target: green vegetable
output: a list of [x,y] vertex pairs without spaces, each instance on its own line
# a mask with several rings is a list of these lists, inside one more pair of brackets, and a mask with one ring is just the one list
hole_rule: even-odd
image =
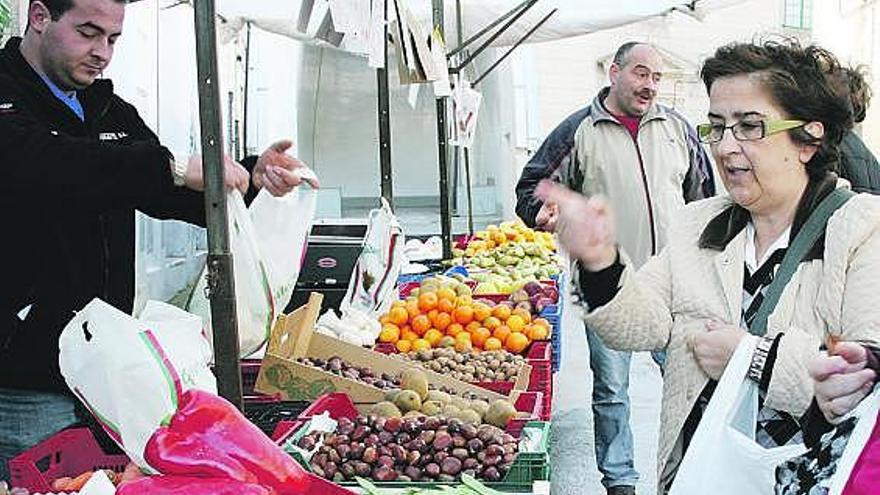
[[467,474],[462,474],[461,479],[462,483],[467,487],[472,490],[479,495],[503,495],[502,493],[486,486],[473,477]]

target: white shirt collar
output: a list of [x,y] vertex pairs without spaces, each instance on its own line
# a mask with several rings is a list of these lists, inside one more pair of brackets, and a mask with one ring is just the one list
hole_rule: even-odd
[[750,273],[755,273],[767,260],[773,253],[779,249],[786,249],[789,245],[789,239],[791,228],[790,226],[780,235],[764,253],[760,260],[756,260],[756,246],[755,248],[756,234],[753,223],[751,221],[747,224],[745,233],[746,237],[745,248],[745,255],[744,257],[746,265]]

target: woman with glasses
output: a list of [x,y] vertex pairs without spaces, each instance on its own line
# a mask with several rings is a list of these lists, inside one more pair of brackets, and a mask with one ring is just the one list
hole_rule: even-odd
[[756,440],[767,448],[801,441],[800,419],[812,401],[813,389],[807,366],[829,333],[847,340],[880,342],[880,206],[880,198],[853,194],[839,186],[835,171],[838,143],[852,120],[846,99],[835,92],[824,74],[839,62],[824,50],[787,41],[723,46],[705,62],[701,72],[710,100],[707,124],[697,127],[701,140],[708,144],[728,194],[687,205],[670,227],[667,247],[638,271],[631,269],[626,253],[617,248],[613,212],[603,198],[586,198],[553,184],[543,183],[536,193],[558,204],[557,232],[561,243],[578,263],[572,279],[584,310],[584,320],[611,348],[635,352],[668,348],[658,454],[658,493],[667,493],[719,379],[738,344],[747,337],[756,341],[747,378],[759,384],[760,398]]

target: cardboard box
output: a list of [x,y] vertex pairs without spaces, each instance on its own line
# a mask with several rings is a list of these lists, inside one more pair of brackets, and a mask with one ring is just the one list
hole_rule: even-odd
[[[368,366],[377,374],[386,373],[396,377],[415,364],[392,357],[321,334],[314,333],[314,328],[321,305],[322,295],[313,293],[307,304],[299,308],[289,315],[279,317],[273,329],[256,384],[255,391],[268,395],[279,394],[285,400],[313,400],[326,393],[335,391],[347,393],[355,404],[372,404],[382,401],[385,394],[384,390],[322,370],[298,363],[295,359],[303,357],[327,359],[338,356],[351,365]],[[474,385],[459,381],[435,372],[424,370],[430,384],[438,388],[447,388],[458,393],[470,392],[490,402],[508,397]],[[518,396],[519,390],[513,390],[510,398],[513,402]]]

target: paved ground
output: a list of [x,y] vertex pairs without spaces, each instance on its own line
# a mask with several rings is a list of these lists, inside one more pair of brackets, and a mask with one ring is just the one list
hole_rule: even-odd
[[[565,308],[562,331],[563,350],[561,368],[554,378],[554,388],[551,447],[552,465],[551,489],[553,495],[604,495],[600,474],[596,468],[594,449],[590,400],[592,377],[588,361],[588,349],[583,327],[569,303]],[[632,406],[631,423],[634,435],[636,468],[642,475],[636,491],[640,495],[655,494],[655,463],[659,418],[661,379],[657,367],[647,353],[637,353],[633,358],[630,379],[630,394]]]

